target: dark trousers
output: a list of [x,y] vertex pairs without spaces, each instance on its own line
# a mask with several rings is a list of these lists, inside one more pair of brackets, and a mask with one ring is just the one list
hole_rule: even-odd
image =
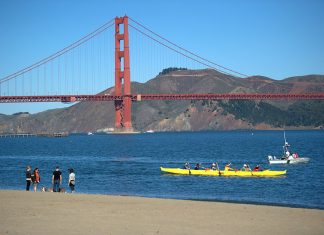
[[31,180],[26,180],[26,191],[29,191],[31,183]]
[[59,192],[60,188],[59,189],[60,185],[60,180],[54,180],[53,191],[55,192]]
[[74,184],[70,184],[69,186],[71,190],[71,192],[74,192],[75,188],[75,185]]

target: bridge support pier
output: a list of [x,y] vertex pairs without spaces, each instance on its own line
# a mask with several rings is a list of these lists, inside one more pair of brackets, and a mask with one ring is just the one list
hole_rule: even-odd
[[116,17],[115,20],[115,95],[124,97],[122,100],[115,100],[115,127],[116,131],[125,132],[131,132],[133,131],[131,119],[131,107],[132,103],[131,98],[130,70],[129,44],[128,22],[128,16],[122,17]]

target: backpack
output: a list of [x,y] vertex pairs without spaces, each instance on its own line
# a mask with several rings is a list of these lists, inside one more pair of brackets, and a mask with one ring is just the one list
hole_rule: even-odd
[[31,179],[33,183],[37,180],[36,179],[35,174],[33,173],[32,172]]

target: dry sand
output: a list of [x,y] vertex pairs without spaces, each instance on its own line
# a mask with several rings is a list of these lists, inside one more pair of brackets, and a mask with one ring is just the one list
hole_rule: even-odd
[[138,197],[96,195],[68,194],[41,192],[33,192],[0,190],[0,235],[11,234],[33,235],[42,234],[102,234],[166,234],[170,235],[187,234],[224,234],[228,235],[235,234],[249,235],[254,234],[270,235],[290,234],[294,235],[303,234],[307,235],[318,234],[324,235],[324,210],[294,208],[226,203],[144,198]]

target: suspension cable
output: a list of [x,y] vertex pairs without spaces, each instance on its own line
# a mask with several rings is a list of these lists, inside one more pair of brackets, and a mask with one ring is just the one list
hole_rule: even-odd
[[[138,25],[156,36],[169,43],[181,50],[182,50],[198,58],[215,66],[219,67],[236,74],[240,75],[244,77],[248,77],[248,75],[241,73],[226,67],[215,63],[196,54],[190,51],[185,49],[186,48],[181,47],[165,38],[158,34],[154,32],[140,23],[133,19],[129,17],[129,19]],[[213,68],[214,67],[208,66],[209,67]],[[219,72],[219,69],[215,69],[218,70]]]
[[171,50],[179,54],[183,55],[183,56],[199,63],[206,66],[207,67],[223,73],[228,75],[233,76],[227,72],[219,69],[206,63],[206,61],[204,62],[190,56],[185,54],[182,52],[173,48],[170,46],[164,43],[149,35],[141,30],[130,24],[129,25],[129,26],[142,34],[158,43],[165,47],[166,47]]
[[12,74],[5,77],[0,80],[0,84],[4,82],[12,79],[40,66],[68,52],[86,42],[109,28],[114,25],[114,19],[112,19],[92,32],[86,35],[80,39],[66,47],[47,57],[31,65]]

